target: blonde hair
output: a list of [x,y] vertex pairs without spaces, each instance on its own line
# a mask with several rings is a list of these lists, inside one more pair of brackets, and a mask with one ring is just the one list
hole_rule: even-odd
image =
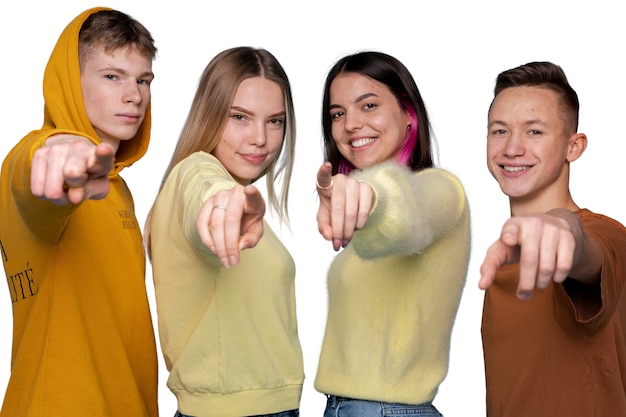
[[[286,73],[276,58],[267,50],[248,47],[236,47],[221,52],[212,59],[203,72],[195,96],[172,157],[161,182],[159,192],[174,166],[193,153],[200,151],[211,153],[217,145],[226,126],[234,96],[239,85],[243,80],[254,77],[261,77],[276,82],[281,88],[283,93],[286,113],[284,139],[280,153],[276,160],[253,182],[265,175],[270,210],[276,210],[281,221],[288,224],[288,191],[294,162],[296,133],[295,122],[295,114],[290,84]],[[144,235],[145,244],[150,257],[150,224],[153,207],[147,217]],[[282,174],[281,189],[278,195],[275,185]]]

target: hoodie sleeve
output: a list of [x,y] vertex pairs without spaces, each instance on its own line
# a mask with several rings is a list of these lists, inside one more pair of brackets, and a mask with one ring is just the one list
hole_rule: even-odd
[[34,235],[48,243],[52,244],[58,241],[72,214],[78,206],[71,204],[60,206],[47,201],[33,195],[31,189],[31,173],[33,157],[36,151],[43,146],[48,138],[57,134],[74,134],[82,136],[94,142],[94,140],[79,132],[69,130],[53,129],[47,129],[32,132],[22,139],[11,151],[5,160],[3,171],[3,185],[9,188],[8,192],[2,192],[14,200],[16,209],[24,223]]
[[[34,153],[43,146],[48,138],[56,134],[65,133],[82,136],[97,144],[101,142],[90,121],[83,101],[78,48],[80,31],[83,24],[90,15],[101,10],[111,10],[106,7],[97,7],[84,11],[68,24],[57,41],[46,66],[43,81],[44,111],[44,121],[40,130],[33,131],[21,140],[6,157],[2,170],[2,191],[4,196],[13,199],[15,209],[31,233],[51,245],[59,240],[77,206],[70,204],[59,206],[33,196],[30,187],[32,162]],[[121,144],[116,154],[116,162],[111,177],[143,156],[149,143],[151,119],[149,106],[144,121],[134,138]]]

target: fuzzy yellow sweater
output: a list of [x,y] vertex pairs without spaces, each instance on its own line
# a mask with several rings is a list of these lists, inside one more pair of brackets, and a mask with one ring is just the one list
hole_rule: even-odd
[[378,198],[365,227],[355,233],[353,240],[334,260],[328,273],[329,306],[327,324],[315,384],[316,389],[323,393],[352,398],[396,403],[417,404],[432,401],[447,372],[451,333],[466,276],[470,251],[470,220],[468,206],[462,184],[450,172],[434,168],[414,173],[394,163],[386,163],[352,174],[357,178],[372,185]]

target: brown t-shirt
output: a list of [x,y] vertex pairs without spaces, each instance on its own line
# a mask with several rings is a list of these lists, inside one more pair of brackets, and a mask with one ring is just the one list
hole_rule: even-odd
[[[566,417],[595,417],[626,416],[626,295],[623,290],[626,279],[626,229],[614,219],[582,209],[577,212],[585,230],[601,244],[603,257],[600,286],[584,288],[568,280],[563,284],[552,284],[547,289],[535,291],[529,301],[521,301],[515,298],[520,264],[504,266],[499,269],[494,284],[486,291],[483,310],[482,331],[486,375],[487,413],[489,417],[561,416]],[[589,311],[597,311],[590,318]]]

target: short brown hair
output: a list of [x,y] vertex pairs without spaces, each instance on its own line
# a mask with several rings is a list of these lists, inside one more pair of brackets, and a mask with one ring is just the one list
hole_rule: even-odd
[[105,52],[110,52],[123,47],[132,45],[136,47],[140,52],[151,60],[155,58],[157,51],[152,37],[149,31],[139,22],[130,16],[122,12],[115,10],[101,10],[92,14],[86,19],[81,28],[79,35],[79,57],[81,64],[95,48],[102,46]]
[[502,90],[512,87],[520,87],[524,86],[545,88],[555,92],[558,96],[564,117],[565,129],[573,128],[574,133],[578,130],[579,108],[579,102],[577,94],[568,81],[563,69],[559,66],[550,62],[531,62],[526,64],[504,71],[497,76],[496,83],[494,89],[494,99]]

